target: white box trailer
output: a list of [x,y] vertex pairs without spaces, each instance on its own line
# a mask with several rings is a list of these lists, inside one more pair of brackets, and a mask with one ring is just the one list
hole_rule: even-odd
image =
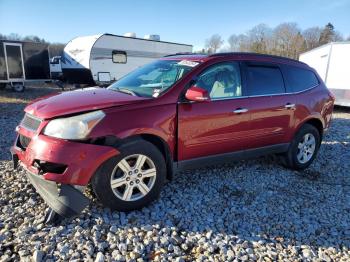
[[183,44],[161,41],[158,35],[149,35],[144,38],[136,38],[134,34],[129,34],[123,36],[108,34],[95,35],[78,37],[68,42],[64,49],[63,55],[61,59],[63,78],[72,84],[76,84],[99,85],[103,86],[112,83],[136,68],[150,62],[155,59],[171,54],[178,53],[192,53],[192,45]]
[[350,42],[334,42],[319,47],[311,50],[307,52],[300,54],[299,60],[306,63],[310,66],[316,70],[327,86],[336,97],[335,104],[337,105],[350,107]]

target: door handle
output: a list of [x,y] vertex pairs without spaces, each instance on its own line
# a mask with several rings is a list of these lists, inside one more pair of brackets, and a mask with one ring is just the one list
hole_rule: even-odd
[[248,112],[248,109],[244,108],[238,108],[232,112],[236,113],[234,114],[239,114]]
[[286,109],[295,109],[295,104],[287,103],[285,106]]

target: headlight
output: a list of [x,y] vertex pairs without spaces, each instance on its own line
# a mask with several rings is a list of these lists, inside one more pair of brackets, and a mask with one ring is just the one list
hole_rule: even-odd
[[98,122],[102,120],[105,115],[102,111],[98,110],[100,111],[96,111],[75,116],[71,117],[55,119],[50,121],[45,128],[44,133],[45,135],[58,138],[65,139],[82,139],[86,138],[91,131]]

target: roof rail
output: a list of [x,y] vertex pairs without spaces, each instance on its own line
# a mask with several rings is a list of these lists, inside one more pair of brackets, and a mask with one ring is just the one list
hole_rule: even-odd
[[180,53],[182,52],[178,53],[166,55],[164,57],[176,56],[181,55],[206,55],[208,54],[198,53],[184,52]]
[[298,60],[286,57],[279,56],[275,55],[263,54],[251,52],[224,52],[222,53],[217,53],[209,55],[209,57],[221,56],[236,55],[248,55],[266,57],[274,58],[291,61],[300,63],[305,64],[305,63]]

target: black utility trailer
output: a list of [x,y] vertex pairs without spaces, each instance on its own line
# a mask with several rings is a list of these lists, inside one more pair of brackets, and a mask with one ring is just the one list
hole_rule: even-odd
[[29,81],[50,81],[50,76],[49,55],[48,44],[41,43],[5,40],[0,40],[0,88],[4,88],[7,84],[11,85],[14,91],[20,92],[24,90],[25,83]]

